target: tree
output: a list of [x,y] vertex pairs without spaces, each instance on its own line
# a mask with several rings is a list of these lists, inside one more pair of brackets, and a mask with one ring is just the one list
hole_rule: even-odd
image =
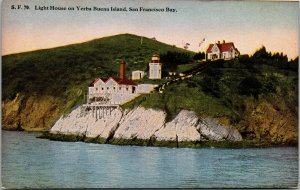
[[205,52],[198,52],[200,53],[196,53],[193,58],[195,60],[200,60],[205,59]]
[[252,95],[256,98],[258,98],[258,96],[261,90],[262,86],[262,85],[258,79],[252,76],[246,78],[238,85],[239,94],[244,95]]
[[163,65],[163,71],[165,72],[172,71],[176,71],[178,65],[182,64],[186,64],[191,62],[192,60],[191,55],[187,53],[171,52],[169,51],[165,54],[161,54],[160,56],[161,62]]
[[266,58],[270,57],[270,55],[266,50],[265,46],[263,46],[255,52],[252,57],[255,58]]

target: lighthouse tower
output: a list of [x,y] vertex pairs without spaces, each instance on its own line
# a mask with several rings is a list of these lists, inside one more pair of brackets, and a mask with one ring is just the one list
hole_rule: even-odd
[[161,79],[162,73],[162,64],[160,63],[160,59],[158,55],[159,54],[154,54],[152,57],[152,58],[149,64],[149,79]]

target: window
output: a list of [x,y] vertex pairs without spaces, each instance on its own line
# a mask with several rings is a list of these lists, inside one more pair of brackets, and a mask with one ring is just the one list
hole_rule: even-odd
[[212,51],[216,53],[218,52],[218,48],[216,47],[214,47]]
[[126,91],[128,91],[128,87],[126,87]]
[[96,92],[98,89],[99,88],[96,88]]
[[102,89],[103,90],[104,90],[103,86]]
[[109,87],[107,87],[107,90],[109,90]]
[[121,87],[119,87],[119,90],[121,90]]

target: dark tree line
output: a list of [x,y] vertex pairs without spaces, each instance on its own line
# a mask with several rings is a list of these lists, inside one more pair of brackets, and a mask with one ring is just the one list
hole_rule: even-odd
[[200,60],[205,59],[205,52],[199,52],[195,54],[193,58],[195,60]]
[[206,53],[202,52],[197,53],[193,56],[189,53],[173,52],[169,51],[167,53],[163,54],[160,55],[161,62],[163,63],[163,71],[166,72],[173,71],[171,72],[176,71],[178,65],[187,64],[197,60],[205,59],[205,54]]
[[288,61],[288,59],[287,55],[286,55],[281,52],[280,53],[278,52],[272,53],[267,51],[265,47],[266,46],[263,46],[255,52],[252,56],[247,59],[247,57],[242,58],[248,63],[257,64],[265,64],[275,66],[281,68],[294,69],[298,69],[298,57],[292,60]]
[[188,64],[188,63],[192,62],[192,59],[190,54],[189,53],[171,52],[169,51],[165,54],[161,54],[160,57],[161,61],[163,64],[163,71],[167,72],[172,71],[176,71],[178,65],[184,64]]

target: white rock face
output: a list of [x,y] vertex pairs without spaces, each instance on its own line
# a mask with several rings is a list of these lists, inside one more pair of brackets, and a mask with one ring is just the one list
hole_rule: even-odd
[[146,139],[150,139],[150,138],[155,132],[156,131],[163,127],[165,120],[166,115],[163,111],[159,111],[152,109],[146,109],[142,107],[137,108],[130,111],[125,115],[124,116],[120,122],[120,124],[114,135],[114,138],[133,139],[131,138]]
[[217,120],[211,118],[199,119],[193,111],[182,110],[171,122],[165,123],[166,113],[162,111],[140,107],[130,110],[123,111],[119,108],[114,109],[103,112],[98,111],[96,118],[96,113],[91,110],[83,112],[84,107],[78,107],[65,117],[61,117],[50,130],[50,133],[56,134],[77,135],[84,135],[93,138],[99,137],[106,138],[113,134],[113,138],[131,139],[135,138],[142,139],[149,139],[153,137],[160,141],[176,141],[176,135],[178,141],[184,141],[221,140],[225,140],[238,141],[243,139],[240,134],[233,126],[226,126],[219,124]]
[[[122,117],[122,111],[119,109],[114,109],[110,113],[106,115],[102,118],[97,120],[93,123],[90,125],[88,125],[86,135],[88,137],[97,137],[99,134],[99,137],[106,138],[108,138],[109,134],[115,131]],[[90,115],[89,117],[91,117]]]
[[[103,117],[99,119],[95,118],[96,113],[91,110],[85,114],[81,111],[82,107],[78,107],[65,117],[61,117],[50,130],[51,133],[69,134],[76,135],[85,135],[88,137],[96,137],[98,136],[104,138],[108,138],[109,134],[115,130],[122,116],[122,111],[119,109],[115,109],[108,113]],[[97,114],[100,114],[99,110]]]
[[175,141],[176,139],[176,134],[178,138],[178,141],[200,141],[200,133],[198,132],[196,127],[199,121],[198,117],[192,112],[190,111],[183,110],[170,122],[166,123],[165,127],[164,127],[159,130],[154,134],[157,140],[171,141]]
[[200,131],[201,136],[205,137],[206,140],[217,140],[215,141],[225,140],[238,141],[242,140],[242,136],[240,134],[235,128],[231,126],[227,126],[219,124],[216,119],[208,118],[206,118],[200,122],[199,123],[197,126],[198,131]]

